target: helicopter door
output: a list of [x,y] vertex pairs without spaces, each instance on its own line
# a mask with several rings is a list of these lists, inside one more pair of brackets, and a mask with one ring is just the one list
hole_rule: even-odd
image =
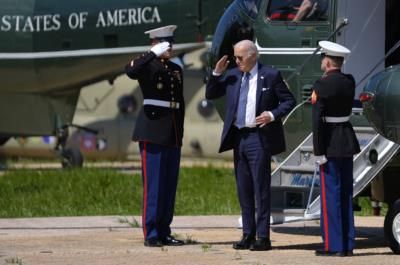
[[[335,12],[336,0],[265,0],[262,4],[259,15],[254,26],[255,36],[255,41],[258,47],[261,62],[268,65],[272,65],[276,68],[280,70],[291,91],[296,98],[297,103],[307,102],[311,94],[313,82],[319,78],[322,74],[320,67],[320,60],[319,56],[310,57],[318,46],[318,41],[328,39],[335,27]],[[292,114],[285,125],[287,138],[291,140],[287,142],[287,150],[291,150],[301,142],[311,129],[311,105],[306,103]],[[303,5],[306,1],[310,4],[305,10]],[[304,63],[304,67],[301,71],[299,69]]]
[[[295,70],[308,56],[312,54],[317,47],[320,40],[326,40],[335,27],[335,16],[334,8],[337,1],[319,0],[268,0],[263,3],[261,14],[258,18],[255,28],[256,41],[258,45],[262,61],[275,66],[286,76]],[[319,77],[320,73],[319,64],[319,58],[314,58],[309,67],[305,69],[306,73],[300,73],[308,75],[309,78]],[[306,8],[303,8],[304,1],[311,4]],[[293,82],[290,84],[292,89],[296,82]],[[314,77],[312,73],[316,73]]]

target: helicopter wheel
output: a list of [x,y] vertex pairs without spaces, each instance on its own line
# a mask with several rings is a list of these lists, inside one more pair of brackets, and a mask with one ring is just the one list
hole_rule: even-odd
[[384,223],[384,230],[385,236],[387,240],[392,251],[396,254],[400,254],[400,199],[398,199],[390,206],[385,218]]
[[61,154],[62,159],[61,163],[63,168],[81,168],[83,164],[83,158],[82,154],[79,149],[75,148],[68,148],[64,150],[63,150]]

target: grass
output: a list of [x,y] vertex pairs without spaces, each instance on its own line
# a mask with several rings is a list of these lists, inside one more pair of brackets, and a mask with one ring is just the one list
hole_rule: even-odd
[[[355,212],[355,215],[362,216],[369,216],[373,215],[373,211],[371,206],[371,202],[369,197],[359,197],[358,199],[358,203],[362,210],[358,212]],[[385,203],[383,203],[383,205],[381,209],[380,216],[385,216],[388,210],[388,205]]]
[[[0,178],[0,218],[31,217],[58,216],[85,216],[108,215],[123,215],[128,216],[141,215],[142,193],[141,175],[137,174],[133,176],[112,170],[89,168],[78,170],[18,170],[6,171]],[[240,211],[236,191],[235,181],[232,169],[210,168],[181,168],[175,207],[175,215],[227,215],[232,214],[239,215]],[[360,198],[359,202],[363,210],[356,215],[371,215],[372,212],[368,198]],[[385,214],[387,208],[383,208],[381,215]],[[131,226],[138,226],[132,222]]]
[[[0,217],[12,218],[17,217],[64,216],[125,215],[141,215],[142,185],[140,175],[131,175],[119,173],[114,170],[96,169],[82,169],[80,170],[19,170],[7,171],[0,178]],[[227,169],[201,168],[184,169],[181,170],[176,200],[175,215],[182,215],[239,214],[240,210],[236,196],[235,184],[232,170]]]

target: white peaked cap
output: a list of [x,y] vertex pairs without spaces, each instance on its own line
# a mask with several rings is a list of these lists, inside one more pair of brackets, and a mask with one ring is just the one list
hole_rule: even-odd
[[336,43],[328,41],[321,41],[320,40],[319,45],[322,49],[321,48],[321,53],[324,53],[329,56],[344,57],[348,54],[350,54],[351,51],[345,47]]
[[169,25],[167,26],[166,26],[150,30],[149,30],[143,33],[148,34],[149,34],[150,39],[159,38],[170,37],[174,36],[173,35],[174,30],[178,27],[175,25]]

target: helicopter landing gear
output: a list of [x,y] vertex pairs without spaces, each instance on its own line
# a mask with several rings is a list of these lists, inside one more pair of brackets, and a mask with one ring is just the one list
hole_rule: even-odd
[[65,125],[58,129],[56,133],[57,141],[55,148],[55,150],[59,156],[61,160],[62,167],[66,169],[75,168],[81,168],[83,165],[84,158],[79,148],[66,148],[66,145],[69,134],[69,127],[74,127],[97,135],[99,131],[82,126],[71,124],[67,124],[69,125]]
[[384,225],[384,230],[385,236],[387,240],[392,251],[396,254],[400,254],[400,199],[398,199],[390,206],[385,218]]
[[83,165],[83,156],[79,149],[77,148],[67,148],[63,150],[61,154],[62,159],[61,161],[62,167],[66,169],[73,168],[81,168]]

